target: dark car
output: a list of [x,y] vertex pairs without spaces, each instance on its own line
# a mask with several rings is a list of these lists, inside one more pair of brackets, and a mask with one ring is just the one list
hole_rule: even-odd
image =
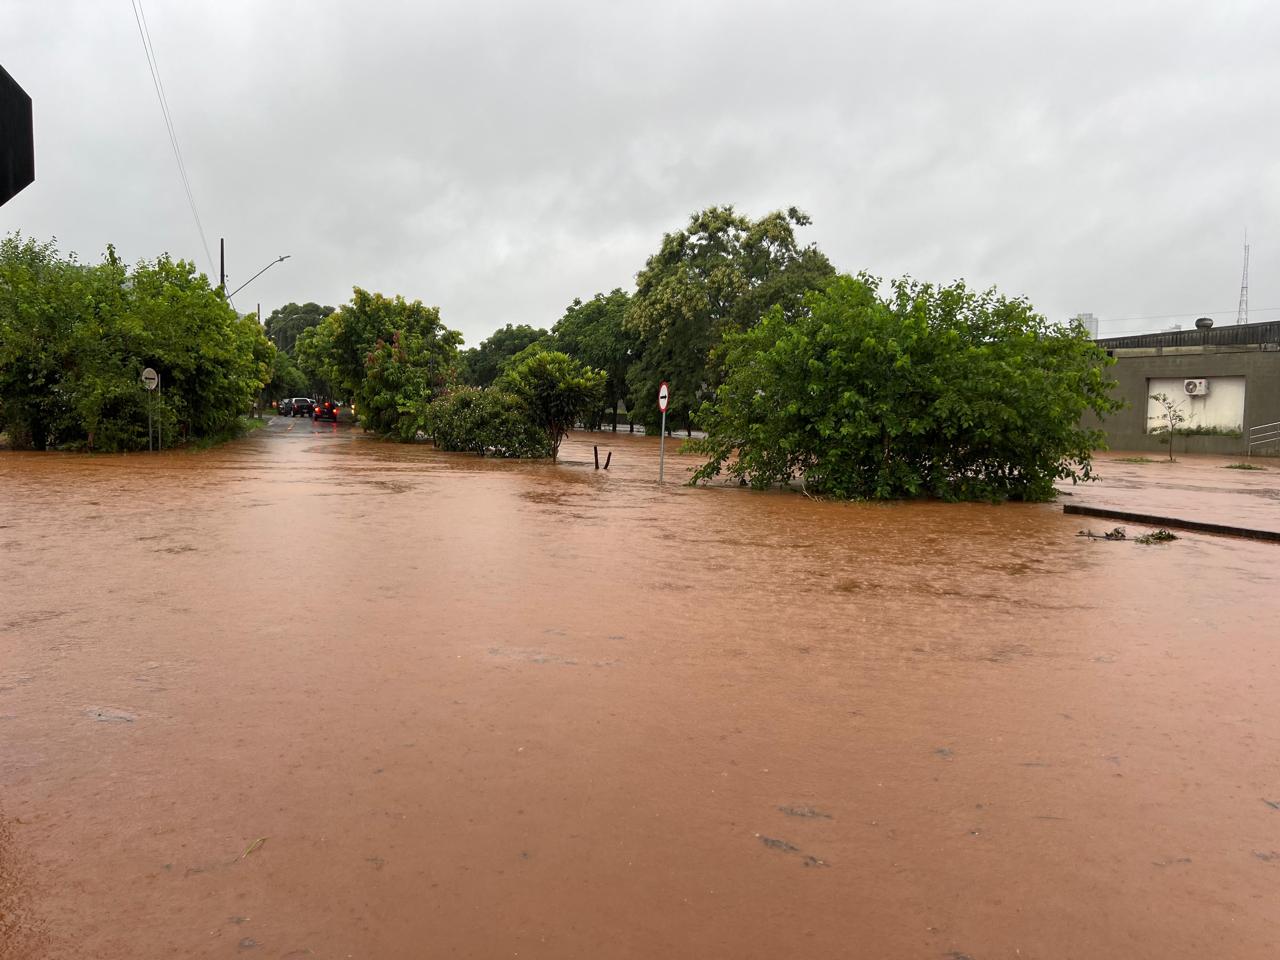
[[301,416],[310,416],[313,412],[315,404],[313,400],[303,397],[299,397],[288,400],[282,402],[282,408],[285,404],[289,404],[289,415],[294,417]]
[[280,416],[291,416],[293,401],[290,397],[279,401],[277,407],[277,411]]
[[325,400],[314,405],[312,411],[313,420],[328,420],[337,422],[339,416],[340,404],[329,400]]

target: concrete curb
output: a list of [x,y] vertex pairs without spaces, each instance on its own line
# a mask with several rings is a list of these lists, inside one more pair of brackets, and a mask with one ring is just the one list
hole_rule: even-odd
[[1280,543],[1280,531],[1262,530],[1196,521],[1142,514],[1125,511],[1068,504],[1063,507],[1064,514],[1079,515],[1118,520],[1157,527],[1176,528],[1206,533]]

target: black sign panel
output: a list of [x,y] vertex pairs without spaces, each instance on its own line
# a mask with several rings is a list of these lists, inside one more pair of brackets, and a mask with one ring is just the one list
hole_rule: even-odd
[[0,206],[35,180],[32,100],[4,69],[0,66]]

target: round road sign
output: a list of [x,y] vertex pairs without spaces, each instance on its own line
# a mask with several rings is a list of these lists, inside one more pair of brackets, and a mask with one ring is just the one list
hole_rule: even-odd
[[155,390],[159,382],[159,376],[154,369],[147,367],[142,373],[141,377],[144,387],[148,390]]
[[658,406],[660,411],[665,413],[668,408],[669,402],[669,384],[664,380],[660,385],[658,395]]

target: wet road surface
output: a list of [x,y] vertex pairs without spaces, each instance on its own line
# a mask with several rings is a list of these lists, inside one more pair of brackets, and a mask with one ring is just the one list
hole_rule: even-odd
[[[500,463],[371,441],[344,427],[276,420],[252,437],[208,452],[119,457],[0,455],[0,957],[13,958],[265,957],[670,958],[1270,958],[1280,955],[1280,597],[1276,546],[1190,534],[1161,547],[1084,540],[1057,505],[821,504],[793,494],[679,487],[691,461],[668,457],[666,486],[655,485],[657,439],[582,433],[565,443],[566,465]],[[608,473],[590,469],[592,442],[614,453]]]

